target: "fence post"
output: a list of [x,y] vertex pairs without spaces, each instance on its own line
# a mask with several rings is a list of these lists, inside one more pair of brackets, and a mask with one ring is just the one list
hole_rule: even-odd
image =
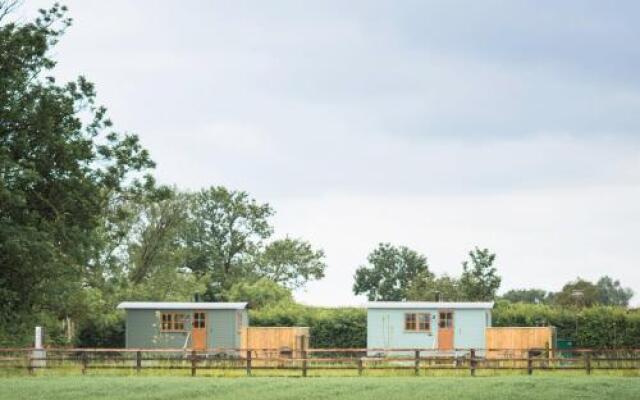
[[587,375],[590,375],[591,373],[591,354],[588,350],[584,355],[585,359],[585,368]]
[[531,351],[527,351],[527,371],[528,375],[532,375],[533,371],[533,363]]
[[303,349],[301,353],[302,357],[302,376],[305,377],[307,376],[307,353],[306,349],[307,348]]
[[196,376],[197,361],[196,350],[192,350],[191,357],[191,376]]
[[252,372],[251,370],[252,366],[252,354],[251,350],[247,350],[246,353],[246,370],[247,376],[250,376]]
[[470,370],[471,376],[475,376],[476,374],[476,362],[475,358],[476,354],[476,350],[474,349],[470,349]]
[[81,362],[82,360],[82,374],[85,375],[87,370],[89,361],[88,358],[88,354],[86,350],[82,352]]
[[420,367],[420,350],[415,350],[414,372],[417,377],[419,375]]
[[34,373],[33,362],[32,357],[33,353],[29,351],[27,351],[25,352],[26,358],[26,364],[27,370],[29,374],[30,375]]
[[136,353],[136,372],[139,374],[141,370],[142,366],[142,353],[139,349]]
[[358,374],[360,377],[363,373],[363,362],[362,357],[359,357],[357,361]]

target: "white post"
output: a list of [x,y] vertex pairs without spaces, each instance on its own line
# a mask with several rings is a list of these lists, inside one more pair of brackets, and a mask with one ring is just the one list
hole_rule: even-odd
[[43,345],[42,331],[42,327],[38,326],[36,326],[35,329],[35,349],[42,349]]
[[31,363],[31,367],[35,368],[39,368],[46,367],[46,352],[43,347],[43,332],[42,327],[36,325],[35,332],[34,349],[32,353],[32,358],[34,359]]

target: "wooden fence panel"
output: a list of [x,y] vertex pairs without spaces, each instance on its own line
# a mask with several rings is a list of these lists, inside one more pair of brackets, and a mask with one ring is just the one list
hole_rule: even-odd
[[486,329],[486,338],[487,358],[522,358],[528,356],[528,351],[532,349],[543,349],[548,350],[546,356],[551,358],[554,345],[555,327],[491,327]]
[[309,327],[248,327],[243,329],[241,336],[242,347],[250,349],[288,349],[295,352],[302,350],[303,345],[309,341],[300,338],[309,338]]

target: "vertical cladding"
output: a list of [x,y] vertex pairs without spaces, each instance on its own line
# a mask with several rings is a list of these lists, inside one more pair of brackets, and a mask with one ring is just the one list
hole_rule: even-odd
[[160,315],[162,311],[158,310],[138,309],[129,309],[126,314],[126,348],[183,348],[190,328],[190,324],[186,324],[185,328],[188,332],[160,332]]
[[481,349],[485,347],[485,331],[487,320],[487,315],[486,310],[476,309],[464,309],[462,310],[455,310],[454,319],[454,346],[457,348],[474,348]]
[[[437,349],[439,309],[381,309],[369,308],[367,312],[367,347],[380,349],[391,348],[424,348]],[[485,328],[491,325],[491,311],[483,309],[453,309],[454,317],[454,347],[461,349],[476,348],[481,349],[485,347]],[[404,319],[405,313],[431,313],[431,332],[421,332],[405,331],[404,326]]]
[[[367,348],[435,348],[435,338],[437,334],[437,316],[435,310],[415,309],[369,309],[367,320]],[[431,330],[428,332],[421,332],[405,331],[404,326],[405,313],[431,313]]]
[[[241,348],[241,330],[248,325],[248,313],[246,309],[215,309],[205,310],[183,309],[143,309],[131,308],[126,310],[125,344],[127,348],[190,348],[192,345],[190,332],[191,332],[194,312],[204,312],[206,316],[206,348]],[[163,312],[185,314],[184,331],[176,332],[161,332],[161,316]]]
[[239,344],[240,336],[237,329],[236,310],[208,310],[208,328],[207,328],[208,344],[210,348],[236,348]]
[[236,335],[236,342],[235,347],[239,348],[242,347],[242,342],[241,344],[242,336],[242,331],[249,326],[248,318],[248,314],[247,310],[238,310],[236,316],[237,320]]

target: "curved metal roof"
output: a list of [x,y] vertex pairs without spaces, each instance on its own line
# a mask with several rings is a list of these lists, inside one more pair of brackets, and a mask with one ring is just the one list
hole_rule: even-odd
[[245,309],[248,303],[244,302],[237,302],[233,303],[227,302],[122,302],[116,307],[119,309],[145,309],[168,310],[178,309],[181,310],[199,310],[216,309],[220,310],[229,309]]
[[495,302],[418,302],[408,301],[406,302],[370,302],[367,304],[367,308],[372,309],[492,309]]

